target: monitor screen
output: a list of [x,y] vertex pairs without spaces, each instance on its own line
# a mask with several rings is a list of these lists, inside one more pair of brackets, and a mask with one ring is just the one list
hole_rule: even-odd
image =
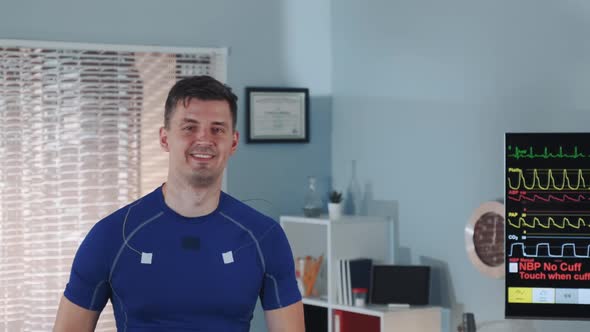
[[590,149],[590,133],[552,133],[507,133],[505,139],[505,285],[505,314],[506,318],[565,319],[577,319],[584,320],[590,318]]
[[370,296],[370,302],[374,304],[398,304],[425,305],[429,304],[430,278],[430,266],[384,265],[374,265],[372,271],[372,280]]

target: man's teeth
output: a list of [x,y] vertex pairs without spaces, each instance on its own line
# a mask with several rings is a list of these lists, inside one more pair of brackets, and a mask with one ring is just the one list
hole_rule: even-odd
[[192,154],[190,155],[198,158],[205,158],[209,159],[213,157],[211,155],[201,154]]

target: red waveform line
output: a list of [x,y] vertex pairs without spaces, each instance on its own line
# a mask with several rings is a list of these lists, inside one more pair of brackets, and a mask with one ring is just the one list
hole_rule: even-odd
[[523,200],[534,202],[538,200],[545,202],[549,202],[552,200],[562,202],[566,202],[564,201],[568,200],[572,202],[579,202],[583,200],[587,200],[590,198],[588,198],[583,195],[578,195],[577,198],[570,197],[570,196],[566,194],[561,198],[557,197],[553,195],[550,195],[546,198],[540,196],[536,194],[531,198],[532,197],[527,197],[527,195],[520,194],[517,198],[509,196],[508,198],[511,200],[519,202]]

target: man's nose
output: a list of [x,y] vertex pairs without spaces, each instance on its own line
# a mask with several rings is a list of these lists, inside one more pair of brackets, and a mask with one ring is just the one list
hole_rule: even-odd
[[196,137],[198,141],[205,142],[210,142],[211,139],[209,130],[206,128],[202,128],[201,126],[196,132]]

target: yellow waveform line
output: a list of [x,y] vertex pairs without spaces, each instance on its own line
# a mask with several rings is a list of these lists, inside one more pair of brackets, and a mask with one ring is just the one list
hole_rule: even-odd
[[567,189],[572,190],[579,190],[581,187],[587,190],[582,170],[578,168],[577,177],[577,183],[575,187],[571,185],[567,170],[563,168],[562,175],[562,182],[560,186],[557,185],[551,169],[548,170],[547,175],[546,186],[542,186],[537,169],[533,169],[533,177],[532,184],[528,185],[523,173],[522,169],[514,168],[509,168],[508,173],[518,173],[518,183],[515,185],[512,184],[512,180],[508,176],[508,185],[510,189],[521,189],[521,184],[526,190],[531,190],[536,188],[544,190],[552,189],[561,190],[565,190],[567,181]]
[[566,217],[562,218],[561,225],[557,222],[551,217],[548,218],[544,224],[539,218],[535,217],[533,218],[532,223],[526,221],[526,219],[522,217],[519,217],[517,224],[510,219],[508,219],[508,224],[516,228],[526,227],[531,228],[535,228],[538,226],[542,228],[548,229],[552,226],[563,229],[567,226],[574,228],[579,229],[583,226],[589,227],[583,218],[577,218],[577,224],[573,223]]

